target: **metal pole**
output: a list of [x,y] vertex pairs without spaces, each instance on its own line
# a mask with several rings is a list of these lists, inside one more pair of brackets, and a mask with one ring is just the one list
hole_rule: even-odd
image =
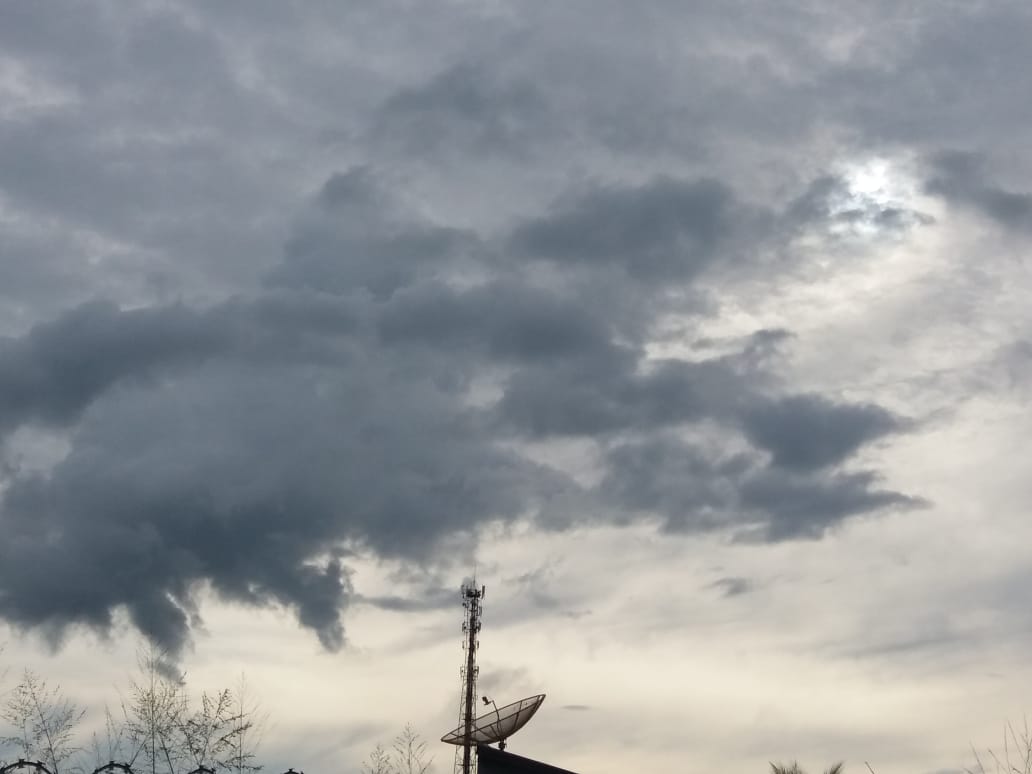
[[[483,700],[486,705],[489,701],[494,707],[496,718],[495,726],[499,735],[501,734],[501,718],[499,710],[495,701],[484,695]],[[499,749],[504,751],[506,747],[506,742],[504,738],[499,738]]]

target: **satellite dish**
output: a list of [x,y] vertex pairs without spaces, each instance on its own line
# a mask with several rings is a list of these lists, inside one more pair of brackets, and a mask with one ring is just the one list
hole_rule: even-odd
[[[545,694],[539,694],[509,704],[480,716],[474,720],[471,741],[478,744],[487,744],[502,742],[521,728],[530,720],[545,699]],[[465,740],[465,728],[461,726],[442,737],[440,741],[459,746],[463,745]]]

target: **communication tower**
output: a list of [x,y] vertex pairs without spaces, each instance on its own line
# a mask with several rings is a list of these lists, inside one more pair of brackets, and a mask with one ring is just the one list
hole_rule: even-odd
[[476,716],[478,666],[476,662],[481,624],[482,604],[487,588],[472,581],[463,584],[461,591],[464,609],[463,632],[464,661],[460,671],[461,682],[459,724],[456,728],[442,737],[441,741],[456,746],[454,774],[475,774],[477,767],[476,746],[498,743],[501,750],[505,749],[507,739],[524,726],[538,710],[545,698],[545,694],[539,694],[516,701],[499,708],[491,698],[483,697],[484,704],[494,706],[493,711]]
[[477,679],[479,670],[476,661],[481,625],[482,604],[486,591],[486,586],[477,587],[475,581],[463,584],[461,591],[464,609],[463,633],[464,663],[460,670],[461,684],[460,713],[461,744],[457,747],[455,761],[455,774],[474,774],[476,769],[474,732],[476,728]]

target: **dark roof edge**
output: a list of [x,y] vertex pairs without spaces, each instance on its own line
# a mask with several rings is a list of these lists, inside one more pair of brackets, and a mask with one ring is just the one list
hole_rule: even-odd
[[478,764],[485,761],[493,771],[492,763],[503,772],[525,772],[529,774],[575,774],[574,772],[497,749],[486,745],[477,745]]

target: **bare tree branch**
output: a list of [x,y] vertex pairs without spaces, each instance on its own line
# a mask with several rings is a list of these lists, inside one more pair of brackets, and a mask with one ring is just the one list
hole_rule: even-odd
[[41,761],[55,774],[59,774],[62,764],[80,749],[74,745],[74,733],[86,711],[62,694],[59,687],[50,688],[47,683],[32,671],[27,669],[18,685],[14,688],[0,711],[0,717],[12,726],[15,733],[0,738],[0,742],[19,748],[21,758]]

